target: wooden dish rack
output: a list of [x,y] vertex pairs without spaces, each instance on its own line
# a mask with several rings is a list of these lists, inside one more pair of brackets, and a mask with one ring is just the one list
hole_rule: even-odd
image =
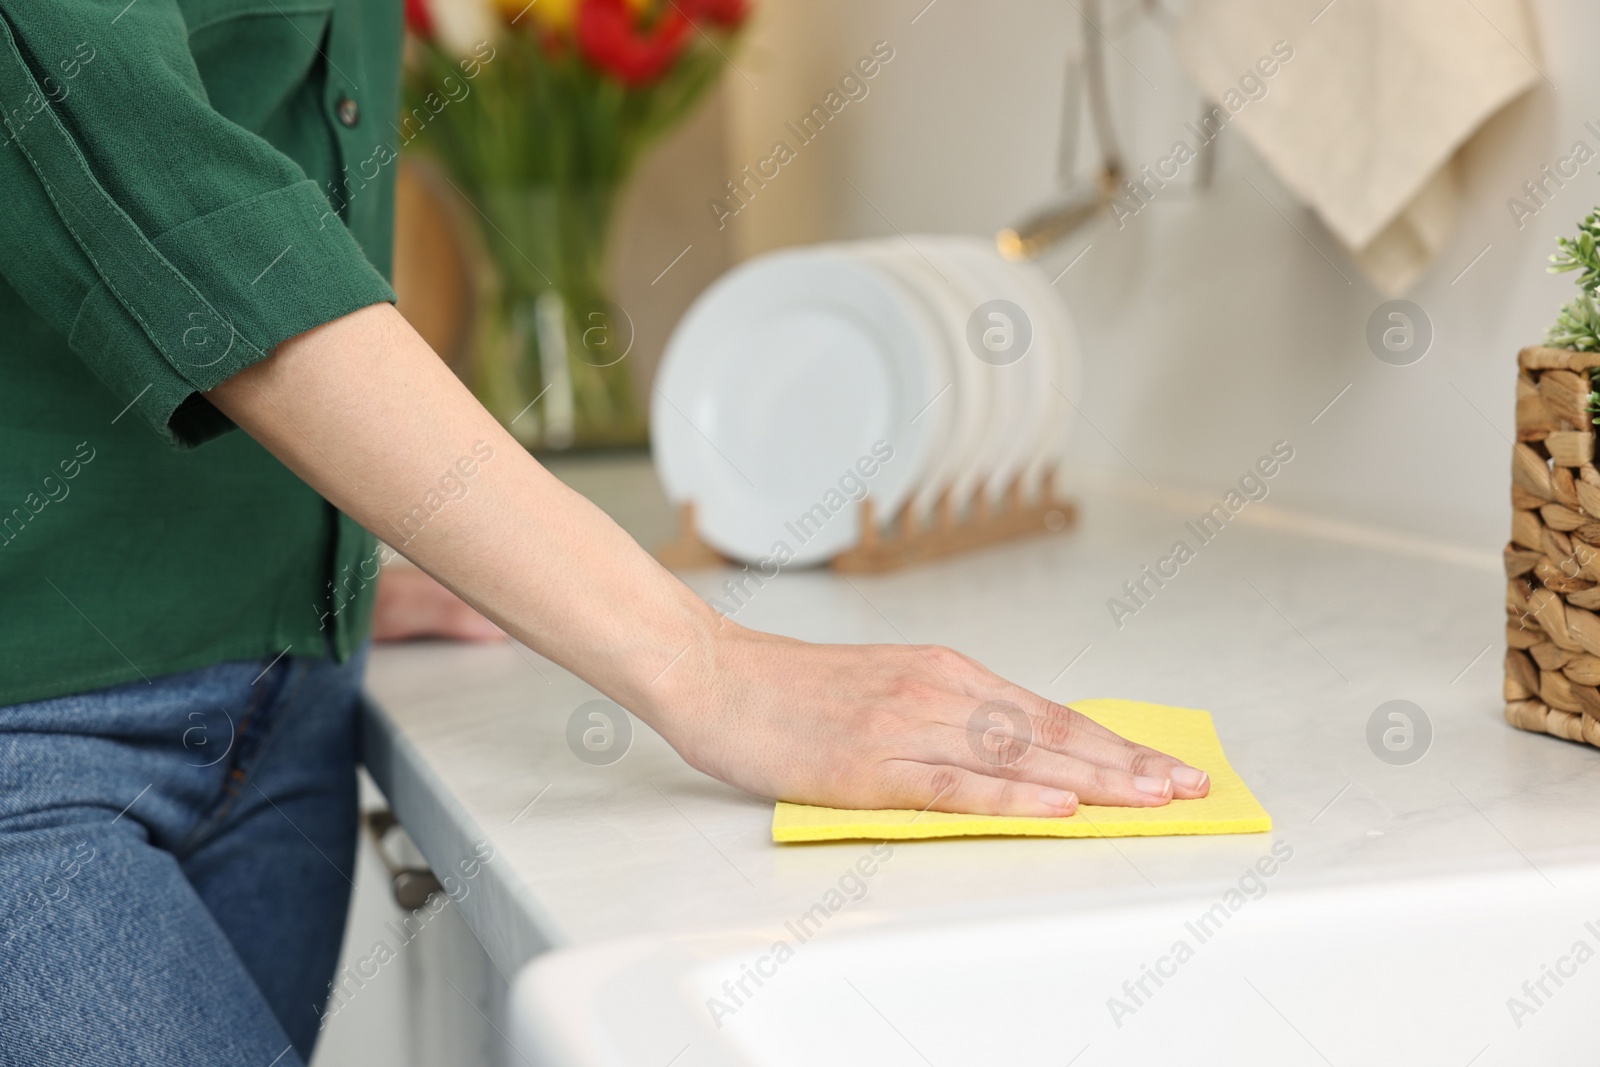
[[[1030,502],[1023,497],[1019,481],[1012,483],[997,506],[990,503],[985,494],[979,494],[965,514],[957,515],[945,495],[940,497],[929,521],[919,522],[906,505],[886,527],[880,528],[871,495],[863,499],[859,510],[860,537],[856,545],[830,560],[829,567],[843,573],[882,573],[1030,535],[1063,531],[1076,524],[1076,507],[1054,493],[1054,471],[1043,479],[1038,499]],[[656,559],[671,569],[687,570],[728,565],[730,561],[704,542],[696,533],[694,503],[686,502],[679,506],[677,536],[656,550]]]
[[1518,728],[1600,746],[1600,471],[1594,464],[1595,433],[1587,405],[1590,370],[1600,366],[1600,354],[1535,346],[1520,351],[1516,407],[1517,439],[1512,449],[1512,536],[1504,551],[1508,615],[1504,689],[1506,720]]

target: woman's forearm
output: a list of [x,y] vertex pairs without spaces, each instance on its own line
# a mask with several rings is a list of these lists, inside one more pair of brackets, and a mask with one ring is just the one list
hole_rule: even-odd
[[603,512],[546,471],[481,406],[392,306],[381,303],[339,319],[280,344],[275,354],[210,391],[209,400],[331,502],[455,591],[503,629],[648,719],[672,685],[667,668],[687,674],[705,669],[718,616],[686,587],[656,563]]
[[209,393],[212,402],[341,510],[375,532],[514,636],[599,688],[655,728],[695,767],[754,793],[797,801],[857,808],[905,808],[1036,816],[1070,816],[1080,801],[1145,807],[1206,795],[1205,773],[1121,738],[1074,711],[1003,680],[970,659],[934,645],[822,646],[764,635],[725,621],[654,561],[601,511],[546,472],[486,412],[391,306],[375,305],[300,335]]

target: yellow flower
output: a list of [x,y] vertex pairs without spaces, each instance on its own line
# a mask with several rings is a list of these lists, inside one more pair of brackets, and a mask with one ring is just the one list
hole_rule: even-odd
[[[538,22],[549,30],[564,32],[570,31],[580,0],[533,0],[531,7],[527,0],[493,0],[497,7],[507,19],[514,18],[525,11],[536,18]],[[655,0],[626,0],[629,7],[636,15],[649,10]]]

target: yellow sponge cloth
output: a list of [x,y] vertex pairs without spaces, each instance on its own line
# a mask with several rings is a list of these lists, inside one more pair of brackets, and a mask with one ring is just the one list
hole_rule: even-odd
[[844,810],[779,802],[773,815],[772,834],[775,842],[806,842],[859,839],[888,840],[991,835],[1063,837],[1108,837],[1251,833],[1270,831],[1271,819],[1227,761],[1208,712],[1116,699],[1096,699],[1072,703],[1074,709],[1131,741],[1152,747],[1209,773],[1210,795],[1199,800],[1176,800],[1160,808],[1081,806],[1073,816],[1058,818],[969,815],[910,810]]

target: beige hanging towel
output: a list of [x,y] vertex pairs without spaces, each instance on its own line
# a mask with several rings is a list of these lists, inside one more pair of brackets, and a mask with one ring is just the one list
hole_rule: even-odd
[[1377,287],[1394,297],[1412,285],[1425,271],[1451,235],[1457,218],[1462,146],[1500,109],[1544,80],[1526,0],[1332,0],[1195,0],[1174,27],[1175,46],[1190,75],[1281,177],[1286,186],[1319,215]]

